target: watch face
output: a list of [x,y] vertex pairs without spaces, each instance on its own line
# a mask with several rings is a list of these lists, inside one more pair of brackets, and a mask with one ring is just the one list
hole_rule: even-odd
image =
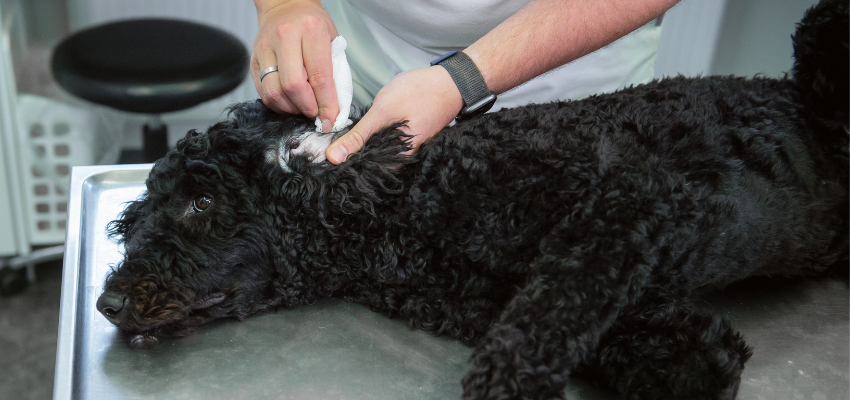
[[490,95],[478,101],[467,107],[463,108],[458,118],[461,120],[471,118],[486,113],[493,105],[497,99],[496,95],[491,93]]

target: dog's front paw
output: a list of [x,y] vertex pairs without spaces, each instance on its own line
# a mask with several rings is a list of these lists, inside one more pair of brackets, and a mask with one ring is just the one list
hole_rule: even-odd
[[567,370],[558,357],[553,357],[553,352],[549,351],[535,338],[529,337],[517,328],[500,326],[493,329],[483,343],[474,351],[470,361],[471,369],[462,381],[464,400],[482,399],[495,400],[520,399],[562,399],[567,379]]
[[709,311],[698,307],[686,300],[666,303],[639,305],[623,313],[600,342],[600,351],[589,359],[586,377],[605,386],[612,387],[624,396],[635,399],[729,400],[735,399],[744,365],[752,353],[741,336],[732,327],[728,320],[714,317]]

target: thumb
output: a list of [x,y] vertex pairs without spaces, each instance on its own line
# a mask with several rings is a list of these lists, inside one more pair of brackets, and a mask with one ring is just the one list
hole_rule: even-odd
[[345,161],[349,156],[362,149],[365,143],[374,132],[376,130],[374,126],[375,122],[373,122],[374,118],[370,118],[368,112],[364,116],[351,130],[331,144],[326,150],[326,157],[333,165],[338,165]]

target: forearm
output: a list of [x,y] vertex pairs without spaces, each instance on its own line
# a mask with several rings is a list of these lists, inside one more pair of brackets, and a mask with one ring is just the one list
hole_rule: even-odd
[[474,61],[480,70],[491,92],[501,93],[519,85],[545,72],[597,50],[652,20],[678,2],[678,0],[533,0],[487,34],[464,50]]
[[[480,69],[490,91],[498,94],[517,86],[543,73],[596,50],[650,21],[677,2],[677,0],[533,0],[465,50]],[[441,67],[425,67],[400,73],[379,91],[370,109],[351,130],[328,147],[325,157],[334,164],[340,164],[350,155],[360,150],[371,135],[380,129],[398,121],[408,121],[402,129],[413,137],[410,144],[415,148],[435,135],[455,117],[463,106],[463,99],[449,72]]]

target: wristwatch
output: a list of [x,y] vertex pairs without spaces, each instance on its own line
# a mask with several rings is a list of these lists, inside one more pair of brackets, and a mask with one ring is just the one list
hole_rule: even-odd
[[460,112],[456,119],[461,120],[466,119],[483,114],[491,108],[498,97],[489,91],[483,78],[479,70],[470,57],[461,51],[454,50],[430,62],[430,66],[439,65],[445,68],[450,74],[457,86],[463,98],[465,106]]

